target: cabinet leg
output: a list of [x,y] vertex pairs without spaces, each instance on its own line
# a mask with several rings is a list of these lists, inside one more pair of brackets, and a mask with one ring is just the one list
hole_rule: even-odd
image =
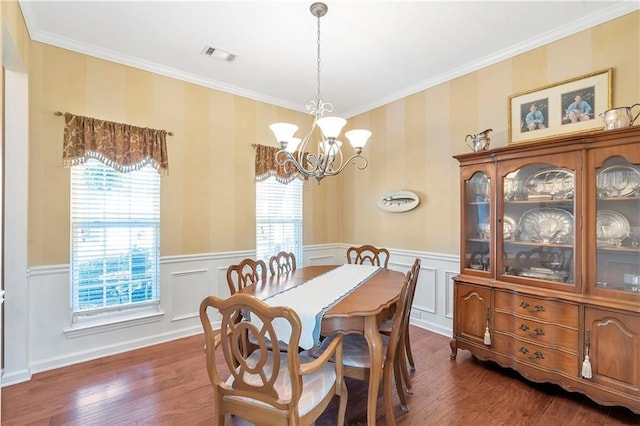
[[449,343],[452,353],[451,352],[450,358],[451,360],[455,360],[457,356],[457,343],[455,339],[451,339]]

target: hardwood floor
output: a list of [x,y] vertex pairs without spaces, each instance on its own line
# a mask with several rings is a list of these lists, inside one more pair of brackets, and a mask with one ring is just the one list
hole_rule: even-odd
[[[213,423],[213,394],[206,372],[203,348],[203,339],[201,335],[34,375],[31,381],[2,388],[2,425],[129,425],[201,425]],[[513,372],[475,359],[467,351],[459,351],[456,361],[449,360],[448,338],[412,326],[411,332],[416,371],[413,377],[414,394],[409,397],[409,413],[401,412],[396,398],[396,417],[399,425],[591,425],[640,424],[640,417],[623,408],[599,406],[580,394],[565,392],[555,385],[530,383]],[[366,384],[348,379],[349,399],[346,424],[353,425],[366,424]],[[324,413],[316,425],[334,425],[337,409],[336,403]],[[383,404],[379,397],[377,424],[385,425]],[[227,417],[227,423],[233,425],[247,425],[239,419]]]

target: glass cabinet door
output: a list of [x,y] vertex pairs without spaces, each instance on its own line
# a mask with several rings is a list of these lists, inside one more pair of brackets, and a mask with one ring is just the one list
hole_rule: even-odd
[[568,156],[561,165],[542,162],[509,162],[501,165],[500,171],[502,204],[501,215],[502,229],[498,229],[499,253],[502,253],[500,269],[501,279],[519,283],[573,291],[578,291],[575,284],[578,257],[575,248],[580,234],[576,228],[576,203],[577,183],[575,171],[579,158]]
[[491,179],[485,171],[479,171],[472,174],[470,178],[464,181],[463,193],[464,203],[463,218],[464,222],[463,230],[466,234],[463,240],[463,268],[474,271],[479,271],[483,274],[488,274],[491,267],[491,205]]
[[596,211],[594,236],[596,241],[595,282],[596,291],[605,291],[611,295],[611,290],[640,297],[640,165],[632,162],[634,157],[637,162],[639,154],[636,146],[629,156],[618,155],[609,157],[595,168],[595,183]]

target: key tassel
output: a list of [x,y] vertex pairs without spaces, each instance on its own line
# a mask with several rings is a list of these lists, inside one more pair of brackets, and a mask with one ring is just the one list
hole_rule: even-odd
[[592,377],[592,369],[590,361],[589,353],[590,345],[590,334],[588,330],[587,332],[586,347],[586,351],[585,358],[582,364],[582,377],[586,379],[591,379]]
[[491,310],[487,309],[487,324],[484,335],[484,344],[488,346],[491,346],[491,337],[489,329],[490,321],[490,311]]
[[489,328],[487,325],[484,336],[484,344],[490,346],[491,346],[491,338]]
[[587,353],[583,362],[582,367],[582,377],[586,379],[591,379],[592,377],[592,370],[589,356],[587,350]]

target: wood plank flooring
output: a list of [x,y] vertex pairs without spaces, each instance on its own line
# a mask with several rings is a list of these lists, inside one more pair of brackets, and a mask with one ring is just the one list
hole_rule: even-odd
[[[31,381],[2,388],[2,426],[78,425],[138,426],[145,425],[204,425],[213,423],[213,394],[206,372],[203,348],[203,337],[200,335],[34,375]],[[621,407],[603,407],[578,394],[565,392],[555,385],[530,383],[512,371],[475,359],[467,351],[459,351],[456,361],[449,360],[448,338],[412,326],[411,332],[416,371],[413,377],[414,394],[409,397],[409,413],[401,412],[396,398],[396,419],[400,426],[449,425],[592,425],[640,424],[640,417]],[[347,425],[366,425],[366,383],[347,379],[349,394]],[[338,404],[334,402],[318,420],[317,425],[335,425]],[[377,425],[385,425],[383,402],[379,397]],[[227,425],[247,425],[241,419],[227,417]]]

